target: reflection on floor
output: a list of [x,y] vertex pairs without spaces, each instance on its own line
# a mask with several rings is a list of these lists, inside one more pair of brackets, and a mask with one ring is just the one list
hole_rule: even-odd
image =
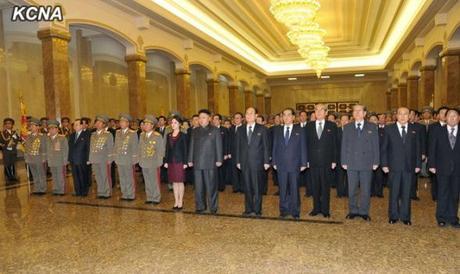
[[269,195],[264,197],[264,219],[240,218],[243,208],[243,194],[232,194],[229,186],[219,197],[219,216],[194,214],[193,190],[191,186],[187,186],[184,212],[176,213],[170,210],[173,205],[173,195],[162,185],[162,203],[157,206],[144,204],[143,185],[139,183],[137,199],[132,202],[119,201],[119,189],[115,190],[113,197],[108,200],[96,200],[94,185],[90,197],[80,198],[71,195],[71,177],[68,177],[67,195],[62,197],[49,195],[41,196],[29,196],[24,168],[20,170],[21,182],[16,186],[0,187],[0,223],[0,273],[48,273],[52,272],[79,273],[138,273],[319,273],[391,273],[395,272],[414,273],[460,273],[460,231],[450,228],[441,229],[437,227],[434,216],[434,203],[430,197],[426,180],[420,180],[420,200],[412,203],[413,226],[408,227],[401,224],[391,225],[387,223],[387,198],[373,198],[371,208],[372,222],[368,223],[362,220],[346,220],[347,200],[335,198],[335,189],[331,193],[332,219],[307,216],[311,208],[311,198],[302,197],[302,220],[298,222],[291,220],[278,220],[278,196],[271,195],[277,190],[271,186]]

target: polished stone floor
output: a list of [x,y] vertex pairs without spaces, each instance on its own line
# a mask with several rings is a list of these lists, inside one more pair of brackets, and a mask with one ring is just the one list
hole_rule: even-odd
[[[220,211],[218,216],[194,215],[193,189],[187,186],[184,213],[175,213],[170,209],[173,205],[173,195],[162,185],[162,203],[157,206],[144,204],[143,184],[138,184],[137,200],[130,202],[119,201],[119,188],[110,200],[96,200],[94,186],[90,197],[80,198],[68,194],[62,197],[51,196],[29,196],[24,169],[19,170],[22,179],[17,186],[0,187],[0,273],[460,273],[460,230],[451,228],[437,228],[434,216],[434,202],[431,201],[426,180],[420,180],[420,201],[412,202],[413,225],[409,227],[401,224],[391,225],[387,223],[387,198],[372,198],[371,212],[372,222],[368,223],[362,220],[346,220],[347,200],[335,198],[335,190],[332,191],[332,219],[306,216],[311,209],[311,198],[302,197],[302,221],[278,220],[278,197],[272,194],[277,190],[271,186],[269,195],[264,197],[264,219],[240,218],[243,207],[243,194],[232,194],[230,188],[219,195]],[[68,192],[71,193],[71,177],[68,177]]]

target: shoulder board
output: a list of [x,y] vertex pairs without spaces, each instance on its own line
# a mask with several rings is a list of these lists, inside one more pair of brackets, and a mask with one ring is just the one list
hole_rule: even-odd
[[161,136],[161,134],[159,132],[155,131],[152,133],[156,136]]
[[129,129],[129,132],[132,133],[137,133],[135,130]]

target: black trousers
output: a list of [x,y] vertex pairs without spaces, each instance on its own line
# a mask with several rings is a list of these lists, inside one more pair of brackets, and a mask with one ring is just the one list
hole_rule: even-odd
[[310,173],[312,183],[313,205],[313,212],[317,213],[328,214],[330,213],[330,191],[331,185],[330,181],[332,177],[331,176],[331,172],[332,172],[331,168],[311,167],[309,171]]
[[371,188],[371,196],[383,196],[383,191],[385,176],[385,174],[381,168],[380,166],[378,169],[373,172],[373,180]]
[[304,173],[305,179],[306,190],[305,195],[308,196],[308,197],[313,195],[313,191],[312,189],[313,187],[311,173],[310,169],[305,169],[303,173]]
[[417,198],[418,186],[418,175],[414,173],[414,176],[412,176],[411,186],[410,195],[411,199],[416,198]]
[[251,213],[262,214],[262,201],[264,185],[264,175],[265,171],[261,170],[254,170],[246,169],[242,171],[243,179],[245,191],[245,213]]
[[17,160],[17,152],[15,151],[9,151],[5,149],[2,153],[3,157],[4,173],[6,181],[7,180],[16,180],[16,171],[15,164]]
[[217,168],[213,169],[205,169],[207,170],[199,169],[194,169],[195,196],[195,203],[196,209],[201,211],[205,210],[209,207],[211,213],[216,213],[218,209],[218,195]]
[[300,203],[298,182],[299,176],[299,172],[289,172],[285,171],[277,170],[278,181],[279,185],[280,211],[280,215],[291,215],[294,217],[300,217]]
[[437,179],[438,193],[437,199],[436,216],[438,222],[457,223],[459,220],[458,215],[460,182],[460,176],[454,176],[436,175]]
[[90,177],[90,170],[88,165],[84,164],[73,164],[71,165],[72,169],[72,173],[74,185],[74,190],[76,195],[79,196],[84,196],[88,195],[89,187],[89,182],[88,178]]
[[389,205],[389,218],[393,220],[410,221],[411,219],[411,205],[410,192],[412,181],[412,177],[416,175],[413,172],[401,171],[394,172],[390,170],[389,175],[389,186],[390,190]]
[[231,182],[233,189],[234,192],[239,192],[243,191],[243,180],[241,172],[236,166],[236,163],[234,159],[232,157],[229,162],[231,162],[230,163]]
[[226,174],[226,170],[224,165],[221,166],[217,168],[218,180],[218,191],[224,191],[226,186],[226,180],[225,176]]
[[347,171],[342,168],[341,166],[337,166],[336,169],[336,181],[337,179],[336,188],[337,196],[340,197],[347,197],[348,195],[348,184]]
[[432,200],[435,201],[437,200],[437,193],[438,189],[437,182],[437,176],[434,174],[430,173],[430,177],[431,189]]

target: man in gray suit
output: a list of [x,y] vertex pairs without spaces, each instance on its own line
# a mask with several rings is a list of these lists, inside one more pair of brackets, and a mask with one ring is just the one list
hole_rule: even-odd
[[217,174],[217,168],[222,166],[223,158],[223,153],[222,140],[219,129],[209,124],[210,120],[210,114],[209,110],[204,109],[199,111],[199,122],[200,126],[192,130],[188,159],[189,166],[194,168],[195,192],[196,213],[203,213],[206,209],[208,203],[211,214],[216,214],[218,207]]
[[59,122],[55,120],[48,120],[48,129],[49,135],[47,138],[47,161],[51,171],[52,177],[54,182],[53,193],[55,195],[64,195],[65,191],[65,187],[66,167],[68,163],[68,151],[69,151],[67,138],[63,135],[59,134]]
[[348,124],[344,127],[342,140],[341,153],[341,160],[342,166],[347,172],[349,187],[348,185],[349,195],[349,212],[346,219],[352,219],[358,216],[370,222],[369,212],[370,202],[370,192],[373,170],[376,170],[380,162],[379,147],[379,139],[377,126],[366,121],[365,118],[367,111],[365,106],[357,104],[353,108],[353,114],[354,122]]

